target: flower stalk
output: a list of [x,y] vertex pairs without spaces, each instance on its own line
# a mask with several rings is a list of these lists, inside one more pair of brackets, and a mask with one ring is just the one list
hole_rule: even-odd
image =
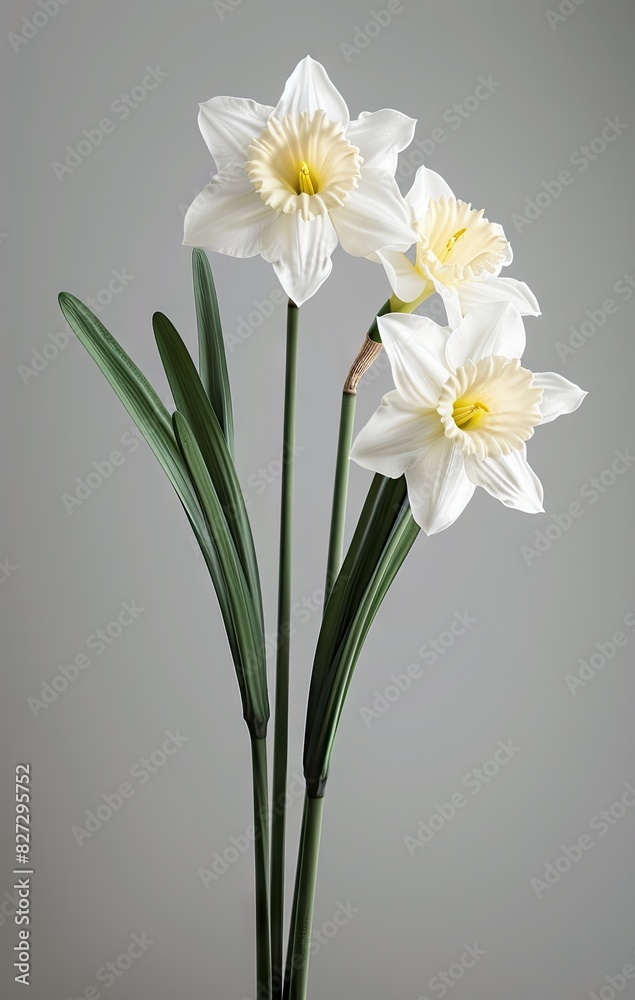
[[[273,800],[277,805],[272,831],[271,866],[271,950],[273,968],[280,971],[283,967],[284,874],[285,858],[286,807],[286,793],[288,762],[288,726],[289,704],[290,622],[292,564],[292,520],[293,512],[298,332],[299,309],[290,299],[287,312],[287,335],[283,437],[283,463],[281,491],[280,545],[275,710],[273,787]],[[274,1000],[283,994],[280,982],[274,992]]]
[[271,982],[272,978],[269,900],[269,816],[266,739],[253,739],[251,743],[254,815],[255,887],[256,909],[256,972],[258,1000],[271,1000]]

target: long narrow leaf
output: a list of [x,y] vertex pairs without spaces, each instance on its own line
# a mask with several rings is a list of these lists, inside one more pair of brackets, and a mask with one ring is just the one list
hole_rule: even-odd
[[156,341],[177,408],[185,417],[195,437],[223,508],[228,525],[249,585],[250,592],[263,629],[262,601],[258,567],[253,538],[243,496],[232,459],[219,423],[192,360],[182,339],[169,319],[159,312],[152,317]]
[[169,413],[150,384],[127,354],[88,307],[70,293],[60,293],[59,300],[61,309],[70,326],[99,367],[138,426],[172,483],[188,516],[209,570],[218,598],[234,662],[239,660],[239,648],[228,603],[226,588],[217,553],[202,510],[175,438]]
[[211,269],[206,253],[202,249],[193,248],[192,260],[194,292],[198,331],[199,359],[199,368],[201,379],[224,435],[230,452],[233,453],[233,411],[225,348],[215,286]]
[[255,738],[263,738],[269,714],[266,678],[266,659],[264,649],[264,636],[250,596],[246,579],[217,494],[195,437],[185,417],[178,411],[173,414],[173,423],[176,439],[194,484],[211,533],[214,539],[225,578],[234,625],[242,654],[239,681],[244,700],[245,718]]
[[420,530],[411,516],[404,480],[389,480],[376,475],[372,485],[350,548],[326,609],[319,637],[313,669],[305,738],[305,774],[310,795],[321,795],[327,777],[333,744],[344,702],[364,641],[382,601]]

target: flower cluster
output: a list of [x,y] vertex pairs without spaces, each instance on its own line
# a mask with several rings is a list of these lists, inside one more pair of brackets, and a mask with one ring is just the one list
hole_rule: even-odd
[[[392,313],[379,318],[378,327],[390,361],[395,385],[356,440],[350,456],[360,465],[394,479],[405,474],[413,517],[429,535],[447,527],[458,517],[479,485],[508,506],[529,512],[542,511],[542,488],[526,458],[526,444],[537,426],[578,408],[586,393],[554,373],[534,374],[520,365],[526,337],[521,316],[539,316],[538,301],[524,282],[499,275],[513,259],[503,228],[457,197],[439,174],[421,166],[409,193],[403,198],[395,181],[398,154],[412,142],[416,121],[390,109],[364,113],[352,122],[346,103],[320,64],[307,57],[296,66],[275,109],[245,99],[217,97],[200,106],[199,125],[219,172],[195,200],[185,218],[185,243],[240,257],[259,255],[271,262],[286,293],[299,306],[312,296],[329,276],[334,247],[381,264],[392,289]],[[446,328],[413,313],[418,304],[435,292],[442,298],[448,318]]]

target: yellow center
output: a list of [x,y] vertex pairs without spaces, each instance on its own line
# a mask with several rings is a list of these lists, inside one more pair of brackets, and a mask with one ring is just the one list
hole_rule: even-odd
[[307,162],[302,161],[300,165],[299,174],[299,189],[298,193],[304,193],[310,195],[314,195],[316,191]]
[[482,421],[484,414],[491,412],[488,406],[481,402],[468,402],[464,399],[459,399],[454,405],[452,415],[455,423],[458,427],[466,429],[475,429]]
[[466,231],[466,227],[459,230],[449,239],[443,252],[439,259],[443,263],[452,252],[457,243]]

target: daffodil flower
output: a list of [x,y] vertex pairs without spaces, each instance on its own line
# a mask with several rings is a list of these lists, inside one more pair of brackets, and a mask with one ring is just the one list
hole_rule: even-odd
[[448,184],[434,171],[421,166],[406,200],[411,207],[414,226],[418,233],[414,264],[397,248],[384,249],[371,257],[383,264],[395,295],[405,303],[419,300],[433,290],[439,293],[445,304],[449,324],[454,328],[469,309],[490,302],[511,301],[522,315],[540,315],[537,299],[524,282],[499,276],[502,268],[512,262],[512,250],[501,226],[485,219],[484,213],[455,198]]
[[396,389],[388,393],[353,445],[351,456],[359,465],[393,479],[405,474],[413,517],[428,535],[449,527],[463,511],[478,485],[508,506],[533,514],[543,511],[543,486],[527,462],[526,443],[533,435],[535,427],[577,409],[587,393],[556,373],[533,373],[522,367],[520,359],[525,347],[525,332],[519,311],[508,302],[483,305],[471,310],[452,333],[426,317],[390,313],[377,321],[388,356]]
[[217,97],[200,106],[199,125],[219,172],[189,207],[185,220],[185,243],[239,257],[262,255],[274,268],[286,293],[299,306],[314,294],[331,272],[331,254],[339,242],[350,255],[366,256],[387,245],[408,249],[417,238],[409,209],[394,179],[398,153],[411,142],[416,121],[394,110],[364,113],[351,123],[347,105],[321,65],[307,56],[292,73],[276,108],[239,98]]

